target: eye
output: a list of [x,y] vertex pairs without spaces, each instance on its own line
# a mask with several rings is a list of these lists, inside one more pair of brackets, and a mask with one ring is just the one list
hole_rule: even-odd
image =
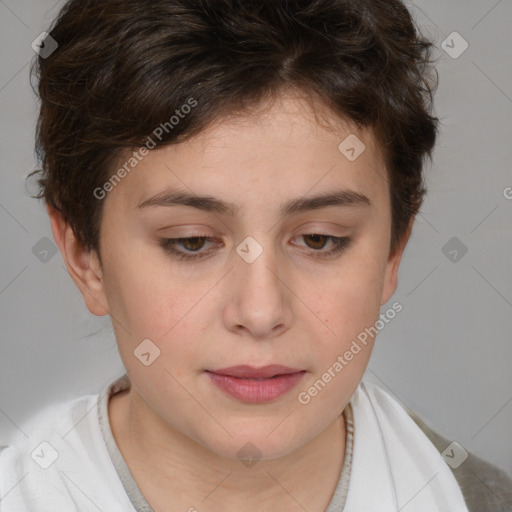
[[[169,253],[181,260],[192,260],[206,257],[209,251],[201,251],[205,244],[205,241],[215,242],[215,240],[206,236],[199,236],[181,238],[162,238],[160,241],[160,245]],[[185,248],[185,250],[178,249],[180,246]]]
[[[307,246],[314,249],[314,257],[328,257],[333,256],[347,249],[350,244],[351,239],[347,237],[338,237],[331,235],[320,233],[314,233],[310,234],[305,234],[300,236],[308,241]],[[321,251],[330,240],[332,248],[326,251]]]

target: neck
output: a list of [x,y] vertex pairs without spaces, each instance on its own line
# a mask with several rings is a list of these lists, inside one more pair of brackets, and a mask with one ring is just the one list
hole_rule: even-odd
[[344,418],[342,414],[322,432],[308,443],[292,453],[278,459],[262,460],[246,465],[239,460],[220,456],[170,426],[157,415],[132,388],[128,391],[114,395],[109,402],[109,413],[112,432],[120,451],[141,491],[155,511],[201,511],[216,512],[270,510],[324,512],[329,504],[339,479],[344,458],[346,432]]

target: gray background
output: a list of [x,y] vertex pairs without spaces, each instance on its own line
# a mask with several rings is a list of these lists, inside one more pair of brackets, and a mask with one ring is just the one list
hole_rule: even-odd
[[[435,100],[436,114],[442,118],[441,134],[432,165],[427,168],[429,194],[414,229],[402,263],[398,290],[383,312],[396,300],[403,304],[403,311],[380,332],[367,375],[418,413],[441,434],[512,473],[512,337],[512,198],[512,168],[512,70],[510,52],[512,45],[512,0],[419,0],[408,5],[425,33],[436,40],[440,83]],[[67,274],[59,251],[44,263],[31,251],[44,236],[53,241],[49,220],[41,202],[28,197],[24,178],[36,165],[33,148],[37,105],[28,80],[29,64],[34,54],[29,44],[45,29],[63,2],[27,0],[0,0],[0,59],[1,161],[0,218],[1,234],[0,259],[1,356],[0,361],[0,444],[7,444],[18,426],[41,407],[98,391],[111,380],[124,373],[108,317],[96,318],[87,311],[79,292]],[[457,58],[450,57],[440,44],[455,30],[469,43],[469,48]],[[456,262],[449,260],[451,245],[442,250],[453,236],[468,249],[465,255],[459,249]]]

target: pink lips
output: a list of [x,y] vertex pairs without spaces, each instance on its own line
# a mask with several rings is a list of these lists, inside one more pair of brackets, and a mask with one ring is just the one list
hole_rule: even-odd
[[206,371],[207,375],[216,386],[229,395],[244,402],[253,403],[258,403],[270,401],[282,395],[293,388],[300,381],[306,370],[302,370],[280,365],[271,365],[259,368],[252,367],[247,365],[240,365],[216,370]]

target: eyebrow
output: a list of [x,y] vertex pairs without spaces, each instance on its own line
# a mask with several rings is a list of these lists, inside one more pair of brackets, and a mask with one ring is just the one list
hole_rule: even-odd
[[[239,206],[231,202],[226,202],[211,196],[203,196],[192,193],[173,190],[168,190],[149,198],[140,203],[137,208],[143,208],[161,206],[176,206],[181,205],[194,207],[204,211],[213,212],[230,216],[236,216],[239,212]],[[294,199],[289,201],[281,206],[280,213],[283,216],[296,213],[319,209],[331,206],[344,206],[371,207],[371,200],[366,196],[357,192],[349,190],[340,190],[333,192],[329,192],[314,196]]]

